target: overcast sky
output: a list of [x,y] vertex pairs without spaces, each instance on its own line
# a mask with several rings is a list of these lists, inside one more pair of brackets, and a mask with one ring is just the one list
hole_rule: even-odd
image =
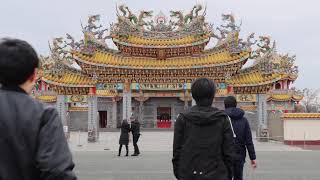
[[250,32],[254,32],[258,35],[270,35],[277,43],[278,51],[281,53],[297,54],[297,63],[300,72],[298,80],[294,83],[297,88],[320,88],[320,61],[319,57],[320,37],[320,1],[316,0],[209,0],[205,1],[187,0],[124,0],[120,1],[114,0],[0,0],[0,37],[17,37],[29,41],[36,49],[41,54],[49,55],[48,41],[55,37],[61,37],[68,33],[79,39],[82,37],[80,21],[85,23],[88,15],[97,14],[101,14],[101,21],[107,27],[116,20],[116,13],[115,9],[116,5],[125,3],[132,11],[136,13],[140,10],[153,10],[156,15],[160,10],[169,15],[170,9],[189,11],[196,3],[207,4],[207,21],[212,23],[216,26],[221,23],[220,17],[222,13],[232,13],[236,16],[238,21],[242,21],[242,36],[247,36]]

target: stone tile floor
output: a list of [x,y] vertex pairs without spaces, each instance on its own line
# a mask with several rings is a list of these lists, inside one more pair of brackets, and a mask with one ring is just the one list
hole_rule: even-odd
[[[101,132],[99,138],[98,142],[94,143],[87,143],[87,133],[83,132],[79,133],[77,132],[73,132],[70,134],[69,145],[73,151],[103,151],[108,148],[111,151],[118,151],[118,140],[120,133],[118,132]],[[140,148],[144,151],[171,151],[172,149],[173,131],[168,131],[166,132],[142,132],[141,139],[140,137],[139,144]],[[270,142],[264,143],[255,141],[254,143],[256,146],[256,151],[303,151],[302,148],[284,145],[279,142]]]
[[[139,142],[142,154],[138,157],[118,157],[117,155],[119,132],[105,132],[100,134],[100,140],[96,143],[87,143],[86,139],[87,133],[80,133],[80,144],[79,142],[79,133],[72,133],[69,142],[74,158],[76,165],[76,173],[80,179],[89,180],[174,180],[171,162],[172,152],[172,142],[173,132],[144,132],[140,142]],[[255,142],[258,160],[258,168],[254,171],[248,166],[245,167],[245,171],[244,180],[251,180],[319,180],[320,178],[320,151],[304,150],[298,147],[287,146],[280,143],[270,142],[267,143]],[[83,146],[78,147],[78,143]],[[130,145],[131,150],[134,148]]]

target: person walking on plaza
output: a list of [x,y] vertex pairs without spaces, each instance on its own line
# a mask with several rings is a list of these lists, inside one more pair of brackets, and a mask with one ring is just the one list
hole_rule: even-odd
[[230,120],[228,118],[224,113],[216,108],[212,107],[212,103],[214,98],[216,89],[214,82],[206,78],[198,78],[191,86],[192,96],[196,103],[188,112],[179,114],[179,115],[175,123],[174,131],[173,154],[173,168],[175,177],[179,180],[231,180],[233,176],[234,136]]
[[126,151],[126,156],[128,156],[129,152],[129,146],[128,148],[129,140],[129,135],[130,129],[130,125],[129,125],[127,120],[123,120],[122,124],[121,125],[121,132],[119,142],[119,151],[118,156],[121,156],[121,152],[123,145],[125,145]]
[[32,47],[25,41],[14,39],[0,39],[0,84],[2,85],[0,89],[0,180],[75,180],[77,179],[73,171],[74,165],[72,158],[64,133],[62,123],[57,111],[54,108],[46,107],[29,96],[37,80],[37,70],[39,63],[38,55]]
[[244,112],[241,108],[237,108],[237,103],[236,98],[232,96],[228,96],[225,100],[224,102],[225,106],[225,113],[231,118],[232,124],[233,125],[236,136],[235,140],[235,144],[236,154],[234,164],[234,180],[242,180],[243,178],[243,169],[246,157],[246,150],[248,150],[250,161],[251,159],[251,164],[253,168],[257,168],[256,156],[250,127],[248,121],[244,116]]
[[138,156],[140,153],[139,148],[137,144],[141,134],[140,133],[140,124],[137,118],[135,118],[135,120],[134,118],[132,122],[131,120],[131,129],[133,137],[134,155],[133,153],[132,156]]

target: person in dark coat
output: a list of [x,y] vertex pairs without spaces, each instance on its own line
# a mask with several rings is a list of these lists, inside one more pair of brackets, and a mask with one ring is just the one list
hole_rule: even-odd
[[130,125],[129,125],[127,120],[123,120],[122,124],[121,125],[121,132],[119,142],[119,151],[118,156],[122,156],[121,155],[122,146],[125,145],[126,149],[126,156],[128,156],[129,150],[128,146],[129,142],[129,135],[130,129]]
[[2,39],[0,42],[0,83],[2,86],[0,89],[0,180],[75,180],[77,179],[73,171],[74,165],[72,158],[63,130],[62,123],[57,111],[53,108],[46,107],[41,103],[29,96],[37,80],[36,74],[39,62],[38,56],[33,48],[25,41],[14,39]]
[[179,180],[231,180],[233,176],[234,136],[232,129],[231,123],[226,115],[221,111],[216,108],[212,107],[212,104],[216,89],[213,81],[206,78],[200,78],[193,83],[191,88],[192,96],[196,102],[197,105],[193,106],[188,112],[179,114],[179,115],[175,123],[174,131],[173,154],[173,168],[175,177]]
[[244,116],[244,111],[241,109],[236,107],[237,105],[236,97],[230,96],[226,98],[225,99],[225,112],[231,119],[234,130],[236,135],[235,142],[236,156],[234,164],[234,180],[242,180],[243,178],[243,169],[246,157],[246,150],[248,150],[250,161],[251,159],[251,164],[253,168],[257,168],[256,156],[250,127],[248,121]]
[[140,132],[140,124],[138,120],[139,119],[134,119],[131,123],[131,130],[133,137],[134,155],[133,153],[132,156],[138,156],[140,153],[139,148],[137,144],[140,136],[141,135]]

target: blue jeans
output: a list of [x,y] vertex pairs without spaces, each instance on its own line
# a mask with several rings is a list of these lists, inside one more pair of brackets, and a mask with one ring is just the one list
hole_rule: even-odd
[[243,180],[243,173],[244,161],[235,161],[234,164],[234,179],[232,180]]

